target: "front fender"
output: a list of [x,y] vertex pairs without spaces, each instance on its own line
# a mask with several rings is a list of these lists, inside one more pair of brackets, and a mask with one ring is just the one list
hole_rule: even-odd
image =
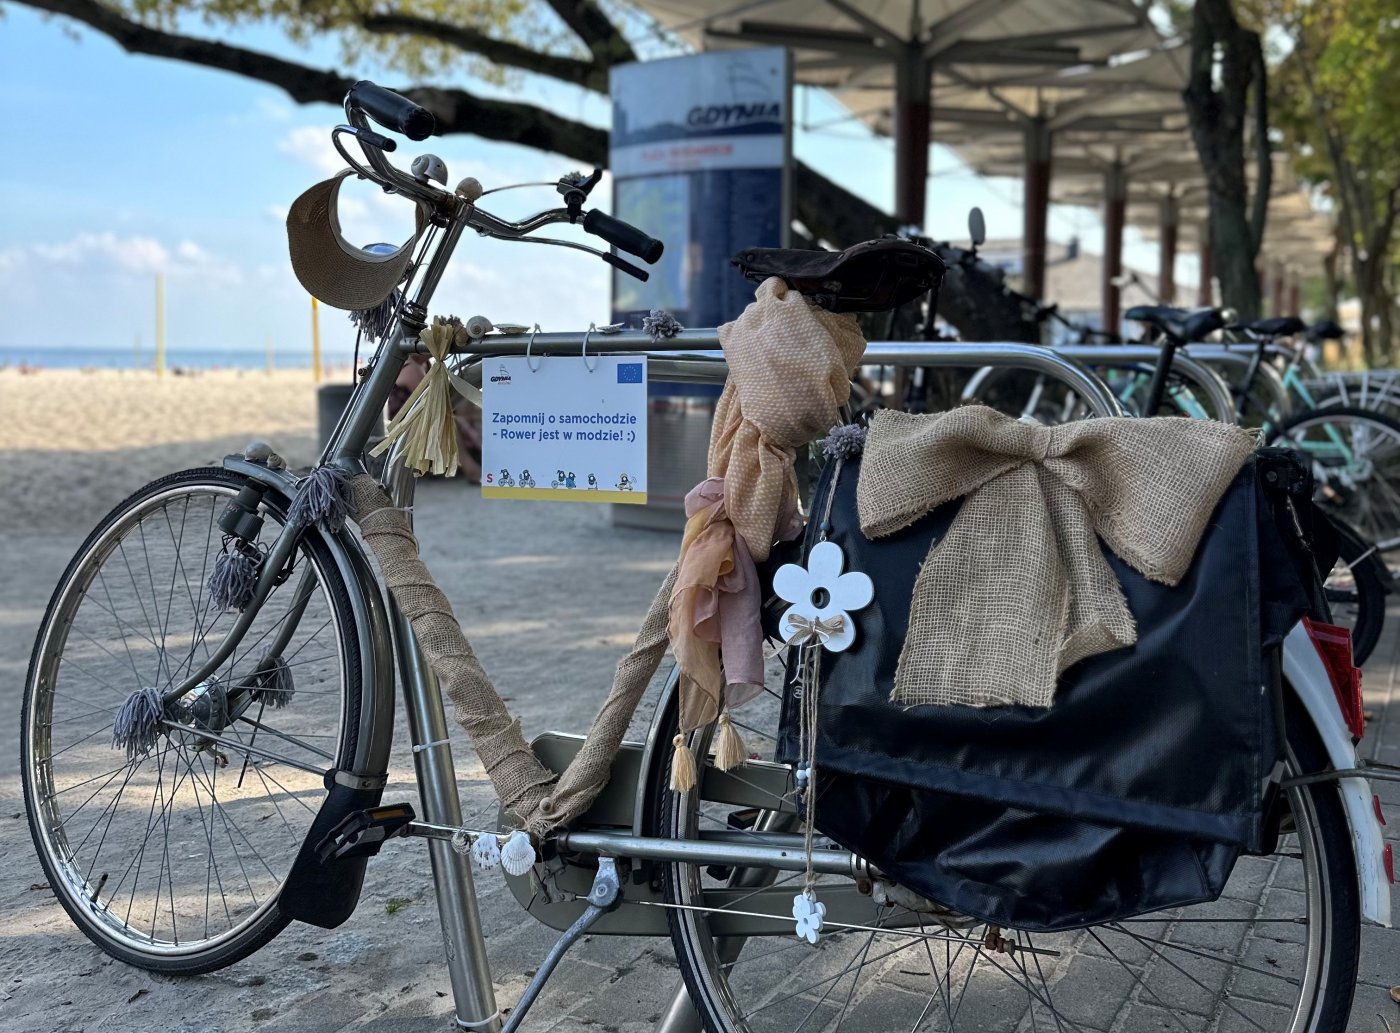
[[[315,848],[322,838],[350,813],[378,805],[386,779],[394,720],[394,681],[392,641],[385,598],[359,541],[347,527],[327,537],[327,543],[347,589],[357,633],[362,680],[358,721],[349,763],[327,777],[328,795],[314,821],[282,888],[278,906],[284,915],[325,928],[334,928],[350,916],[357,904],[367,858],[344,858],[321,864]],[[223,466],[290,499],[297,491],[298,479],[290,473],[234,455],[224,458]]]

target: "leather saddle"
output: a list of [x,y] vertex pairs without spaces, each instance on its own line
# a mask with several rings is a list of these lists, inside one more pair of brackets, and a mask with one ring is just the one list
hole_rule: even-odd
[[1209,334],[1225,326],[1224,316],[1219,309],[1207,308],[1191,311],[1169,306],[1144,305],[1130,308],[1124,315],[1127,319],[1144,323],[1181,344],[1201,341]]
[[731,260],[745,278],[758,284],[773,276],[781,277],[791,288],[810,298],[815,304],[834,312],[866,312],[889,311],[932,291],[935,307],[946,267],[937,253],[911,241],[895,238],[884,238],[863,242],[839,252],[775,248],[748,248],[738,253]]
[[1306,324],[1300,319],[1294,316],[1289,316],[1257,320],[1244,324],[1241,328],[1258,337],[1271,339],[1280,336],[1290,336],[1302,333],[1308,329]]

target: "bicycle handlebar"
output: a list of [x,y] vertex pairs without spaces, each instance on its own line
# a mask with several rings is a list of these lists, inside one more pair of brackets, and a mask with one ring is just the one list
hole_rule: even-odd
[[425,108],[398,94],[367,80],[363,80],[356,83],[347,93],[346,102],[362,111],[382,127],[401,134],[415,141],[422,141],[436,132],[436,120],[433,114]]

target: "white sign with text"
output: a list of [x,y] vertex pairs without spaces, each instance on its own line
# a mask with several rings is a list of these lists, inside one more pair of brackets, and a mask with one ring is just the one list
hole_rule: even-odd
[[503,357],[483,361],[482,491],[489,498],[628,503],[647,502],[647,365],[645,355],[573,357]]

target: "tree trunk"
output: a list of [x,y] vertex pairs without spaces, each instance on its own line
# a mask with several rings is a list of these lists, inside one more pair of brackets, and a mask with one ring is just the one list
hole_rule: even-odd
[[1237,311],[1240,321],[1258,318],[1261,308],[1261,291],[1259,278],[1251,248],[1252,230],[1243,203],[1212,195],[1210,204],[1211,214],[1211,247],[1214,259],[1213,268],[1220,285],[1221,304]]
[[[1191,69],[1183,96],[1195,145],[1207,180],[1212,227],[1211,234],[1212,267],[1221,287],[1221,301],[1247,320],[1259,317],[1261,297],[1255,261],[1261,247],[1271,175],[1267,129],[1266,84],[1261,42],[1258,34],[1243,28],[1235,18],[1230,0],[1195,0],[1191,34]],[[1250,114],[1259,169],[1254,202],[1251,206],[1245,167],[1245,131]]]

